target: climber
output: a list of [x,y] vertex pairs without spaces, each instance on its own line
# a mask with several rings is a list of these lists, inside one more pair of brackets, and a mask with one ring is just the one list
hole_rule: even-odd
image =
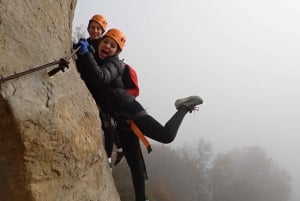
[[97,103],[101,105],[101,109],[106,113],[112,115],[117,123],[117,129],[126,159],[130,168],[136,197],[136,201],[146,201],[144,172],[141,163],[143,157],[141,153],[138,139],[131,129],[128,120],[132,120],[147,137],[162,143],[171,143],[175,138],[182,121],[187,113],[194,111],[198,105],[203,103],[202,99],[198,96],[191,96],[181,99],[175,101],[176,112],[164,126],[147,113],[141,104],[136,100],[134,96],[126,91],[122,78],[122,66],[120,62],[119,55],[125,46],[126,38],[122,31],[118,29],[111,29],[105,33],[98,46],[98,57],[96,60],[88,48],[89,44],[87,40],[83,40],[79,41],[81,48],[78,53],[78,59],[81,65],[77,67],[81,77]]
[[88,24],[87,30],[89,34],[89,38],[87,39],[90,45],[92,45],[97,52],[97,48],[102,36],[104,33],[108,25],[108,23],[106,19],[103,15],[95,14],[97,15],[92,16]]
[[[113,151],[113,145],[115,142],[117,153],[115,164],[116,165],[120,162],[123,156],[123,151],[118,138],[118,134],[115,127],[116,126],[114,121],[112,117],[101,110],[101,105],[98,104],[100,118],[102,123],[102,129],[104,133],[105,143],[105,148],[108,159],[108,161],[111,168],[112,164],[112,163],[111,159]],[[90,45],[90,51],[94,53],[95,57],[97,57],[98,45],[108,25],[107,19],[102,15],[96,14],[97,15],[93,15],[89,21],[88,25],[87,30],[89,34],[89,38],[87,40]],[[81,65],[78,62],[78,60],[77,61],[77,66]],[[77,46],[79,45],[74,45]]]

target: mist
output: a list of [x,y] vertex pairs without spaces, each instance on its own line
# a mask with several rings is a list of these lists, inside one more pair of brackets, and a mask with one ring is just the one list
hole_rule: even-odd
[[175,147],[201,139],[211,143],[216,153],[249,146],[259,146],[264,148],[270,157],[292,175],[293,190],[290,201],[300,200],[300,176],[298,172],[300,164],[295,155],[300,152],[299,139],[300,126],[298,122],[300,118],[300,79],[300,59],[298,55],[300,51],[300,2],[289,0],[262,0],[247,1],[227,0],[203,1],[191,0],[185,1],[173,0],[157,1],[159,0],[145,1],[132,0],[122,1],[103,1],[95,0],[87,2],[82,0],[78,0],[73,23],[73,27],[83,24],[87,25],[88,21],[92,15],[99,13],[105,15],[109,23],[109,28],[118,27],[128,36],[126,46],[120,57],[138,70],[141,94],[138,99],[144,106],[150,114],[163,123],[167,121],[175,111],[174,102],[178,98],[196,94],[202,97],[204,102],[197,112],[188,115],[181,126],[175,142],[170,145]]

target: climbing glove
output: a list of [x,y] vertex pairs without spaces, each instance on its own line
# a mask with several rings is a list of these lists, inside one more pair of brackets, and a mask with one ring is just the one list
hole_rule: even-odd
[[80,39],[79,43],[78,43],[81,47],[79,50],[78,54],[81,55],[86,53],[89,52],[88,47],[89,47],[89,43],[88,43],[87,39]]

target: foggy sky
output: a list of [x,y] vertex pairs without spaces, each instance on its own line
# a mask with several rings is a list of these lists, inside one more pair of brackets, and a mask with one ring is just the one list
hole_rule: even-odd
[[110,28],[116,27],[122,29],[127,36],[127,44],[120,56],[137,69],[142,93],[138,99],[150,113],[163,124],[168,120],[175,111],[174,102],[178,98],[196,94],[204,98],[204,104],[199,108],[199,112],[189,114],[184,120],[173,146],[201,139],[210,142],[216,152],[226,152],[233,148],[258,145],[264,148],[272,159],[289,172],[293,178],[293,193],[291,201],[300,201],[300,176],[298,172],[300,165],[297,154],[300,153],[299,139],[300,99],[299,93],[300,89],[300,56],[300,1],[294,0],[253,0],[249,1],[241,0],[213,0],[209,1],[199,0],[98,0],[77,0],[77,4],[73,26],[86,25],[93,14],[102,14],[107,17]]

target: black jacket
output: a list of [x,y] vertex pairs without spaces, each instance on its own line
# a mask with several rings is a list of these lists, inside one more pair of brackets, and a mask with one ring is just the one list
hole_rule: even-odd
[[89,44],[90,44],[89,49],[95,56],[96,59],[98,55],[98,46],[101,40],[101,38],[92,40],[89,38],[87,40]]
[[118,56],[108,57],[102,60],[96,60],[92,53],[88,52],[88,53],[78,56],[77,64],[77,68],[79,72],[87,87],[93,96],[98,105],[100,105],[102,110],[106,113],[113,113],[123,106],[129,103],[135,99],[135,97],[127,92],[124,88],[124,84],[122,78],[124,67],[121,63]]

